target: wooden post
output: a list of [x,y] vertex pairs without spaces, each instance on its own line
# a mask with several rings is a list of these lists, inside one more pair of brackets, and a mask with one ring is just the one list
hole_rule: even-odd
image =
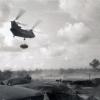
[[91,80],[91,74],[89,72],[89,80]]

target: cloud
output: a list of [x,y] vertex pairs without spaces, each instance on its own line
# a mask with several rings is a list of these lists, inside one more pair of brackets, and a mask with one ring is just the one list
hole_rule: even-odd
[[94,17],[99,18],[100,14],[98,12],[100,11],[100,7],[99,4],[100,6],[100,1],[98,0],[93,1],[95,0],[73,0],[75,1],[71,0],[59,0],[59,7],[67,13],[68,13],[72,16],[71,17],[78,19],[88,20],[86,19],[90,20],[94,18]]
[[[99,40],[100,36],[100,27],[99,29],[100,23],[100,1],[98,0],[93,1],[95,0],[59,0],[59,6],[62,11],[70,15],[71,19],[72,17],[74,21],[74,23],[70,22],[58,31],[60,31],[60,34],[66,33],[68,35],[65,35],[69,38],[72,37],[72,41],[74,39],[86,41],[89,39],[93,39],[92,40],[94,39],[94,42],[98,40]],[[68,34],[69,31],[69,36]]]
[[71,42],[72,43],[76,42],[80,43],[88,41],[89,37],[90,39],[90,33],[89,35],[90,31],[90,30],[84,23],[80,22],[78,23],[73,23],[75,24],[68,23],[64,24],[66,25],[58,31],[58,35],[61,39],[62,38],[66,39],[67,42]]
[[[76,21],[78,21],[84,23],[89,27],[91,31],[97,35],[100,30],[99,25],[100,27],[100,8],[99,4],[100,6],[100,1],[98,0],[93,1],[95,0],[59,0],[59,6],[62,10],[63,11],[68,14]],[[95,38],[95,35],[94,36]]]
[[[0,27],[0,50],[1,54],[0,55],[0,59],[1,61],[0,66],[5,66],[1,69],[4,69],[11,68],[15,70],[22,69],[46,68],[61,68],[61,67],[65,68],[70,67],[73,65],[82,65],[84,68],[84,65],[88,64],[89,60],[91,61],[93,57],[99,57],[98,53],[100,49],[100,45],[99,47],[100,42],[99,37],[100,39],[100,27],[99,29],[100,23],[100,19],[99,11],[100,11],[99,7],[100,3],[99,0],[59,0],[59,4],[60,10],[59,12],[58,6],[58,0],[8,0],[11,2],[11,3],[7,3],[8,11],[7,11],[1,9],[2,4],[0,7],[0,12],[4,11],[5,15],[7,14],[8,17],[10,9],[12,11],[10,16],[14,17],[12,19],[16,16],[19,11],[19,8],[25,8],[27,12],[21,19],[18,20],[28,24],[29,25],[33,24],[36,20],[40,18],[43,19],[44,24],[42,24],[38,27],[36,27],[40,29],[35,31],[44,31],[40,33],[38,32],[35,33],[36,37],[33,39],[27,39],[24,43],[22,38],[15,37],[15,38],[12,37],[12,33],[9,31],[10,27],[10,22],[6,22],[8,18],[7,16],[3,22],[2,23],[3,25],[2,30]],[[23,43],[29,44],[29,48],[25,50],[20,49],[19,45]],[[51,12],[51,11],[55,12],[56,9],[58,12],[56,13],[44,13],[47,12]],[[9,5],[12,3],[12,9],[8,8],[11,6]],[[1,5],[1,0],[0,3]],[[58,31],[57,33],[55,32]]]
[[[60,5],[59,5],[61,9],[62,9],[66,12],[72,14],[70,15],[76,18],[79,16],[80,16],[81,12],[82,10],[83,12],[84,3],[85,5],[85,0],[73,0],[75,1],[71,0],[60,0]],[[80,11],[80,9],[81,9],[81,10]]]
[[0,0],[0,26],[5,22],[8,20],[10,12],[10,7],[11,7],[10,3],[9,3],[5,0]]
[[53,2],[57,0],[35,0],[42,3],[44,3]]
[[59,0],[59,6],[63,13],[68,14],[69,14],[73,21],[68,21],[63,24],[61,28],[59,28],[56,39],[55,41],[57,46],[54,47],[56,48],[60,48],[60,46],[62,46],[65,48],[61,49],[52,49],[52,53],[55,58],[60,57],[64,62],[64,58],[67,64],[64,65],[66,65],[73,66],[74,64],[77,65],[82,65],[84,67],[83,65],[88,66],[88,62],[95,57],[95,58],[97,57],[100,58],[100,57],[98,57],[98,48],[100,48],[100,27],[99,29],[100,23],[100,1],[98,0],[63,0]]

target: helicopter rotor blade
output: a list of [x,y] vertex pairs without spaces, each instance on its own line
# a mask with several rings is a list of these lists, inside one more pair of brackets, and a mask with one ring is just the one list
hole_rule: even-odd
[[33,31],[36,33],[42,33],[39,31]]
[[21,25],[25,26],[27,25],[19,22],[16,22]]
[[36,27],[41,23],[41,20],[39,20],[33,25],[32,30]]
[[15,20],[18,20],[25,12],[25,10],[21,10],[17,16],[16,16]]

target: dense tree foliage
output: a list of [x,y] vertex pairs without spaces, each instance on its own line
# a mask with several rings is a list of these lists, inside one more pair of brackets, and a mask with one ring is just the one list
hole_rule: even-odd
[[93,69],[98,69],[98,67],[100,64],[99,60],[98,59],[94,59],[89,63],[90,67],[91,65]]

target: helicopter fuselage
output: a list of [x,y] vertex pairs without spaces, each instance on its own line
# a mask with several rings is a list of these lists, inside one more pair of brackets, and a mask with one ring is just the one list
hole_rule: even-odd
[[35,36],[35,35],[32,30],[27,30],[21,29],[21,28],[17,23],[16,21],[11,21],[11,28],[10,29],[13,34],[13,36],[23,37],[24,39],[27,38],[34,38]]

